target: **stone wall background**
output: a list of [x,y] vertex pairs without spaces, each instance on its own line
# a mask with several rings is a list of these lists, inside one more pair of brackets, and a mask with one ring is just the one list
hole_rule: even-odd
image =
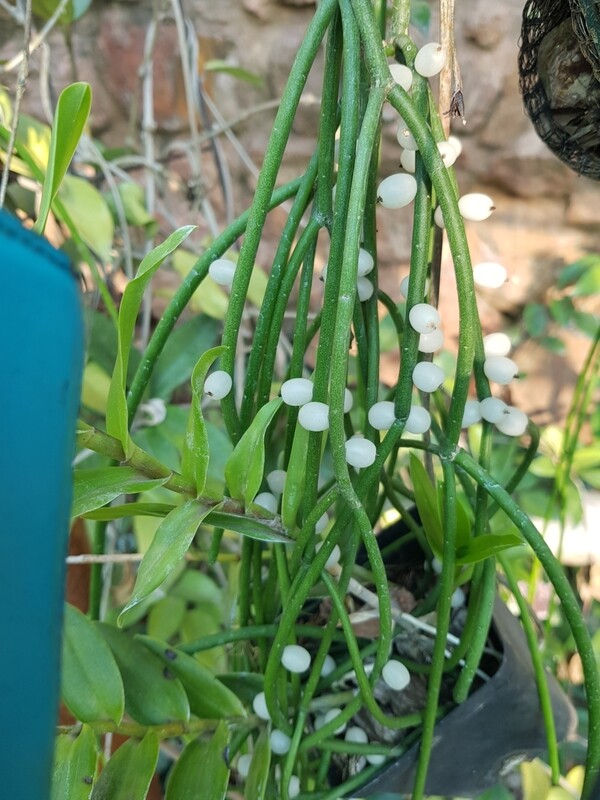
[[[463,77],[467,125],[455,124],[454,131],[463,140],[464,151],[456,166],[461,191],[484,190],[492,196],[498,209],[488,222],[468,227],[474,260],[498,260],[507,266],[511,279],[503,291],[481,293],[480,306],[486,333],[516,321],[525,303],[546,298],[561,267],[588,252],[600,252],[600,196],[598,184],[570,172],[542,145],[523,110],[518,90],[517,53],[523,0],[457,0],[457,46]],[[309,0],[182,0],[182,7],[192,23],[198,54],[198,71],[224,119],[233,122],[258,105],[263,109],[232,128],[251,160],[259,167],[274,116],[276,99],[281,95],[291,64],[315,5]],[[139,144],[141,104],[140,73],[146,36],[153,12],[153,0],[123,0],[119,2],[94,2],[92,9],[72,27],[70,53],[64,35],[57,29],[48,37],[49,81],[45,82],[39,53],[34,54],[25,110],[43,118],[45,85],[53,98],[73,78],[88,80],[94,91],[92,133],[108,145]],[[202,192],[206,192],[213,205],[217,225],[224,226],[225,216],[212,151],[205,150],[200,184],[185,155],[189,129],[177,33],[171,17],[158,26],[153,62],[156,153],[169,174],[161,185],[159,212],[167,232],[173,224],[199,223],[198,241],[212,229],[200,212]],[[555,357],[531,341],[522,343],[516,357],[528,379],[513,391],[513,401],[542,421],[563,417],[571,386],[586,349],[585,340],[576,333],[562,331],[568,345],[567,359]],[[318,123],[318,100],[321,89],[322,57],[307,80],[306,98],[299,111],[281,178],[289,178],[301,171],[313,149]],[[379,213],[380,255],[384,286],[396,297],[399,280],[407,271],[410,248],[410,229],[390,213]],[[236,214],[244,208],[256,180],[227,140],[218,139],[231,176]],[[203,63],[215,57],[263,77],[263,87],[257,88],[222,73],[203,74]],[[399,160],[393,111],[387,109],[381,169],[383,175],[397,170]],[[20,32],[0,8],[0,59],[7,59],[19,51]],[[451,266],[445,256],[442,299],[450,340],[457,323]],[[281,213],[270,220],[261,256],[267,261],[281,223]],[[437,39],[435,20],[428,39]],[[3,76],[10,87],[15,74]],[[132,173],[143,179],[142,170]]]

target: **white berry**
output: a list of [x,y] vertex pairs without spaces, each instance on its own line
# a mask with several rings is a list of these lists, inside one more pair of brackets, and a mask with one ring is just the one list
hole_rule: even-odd
[[386,759],[385,755],[377,754],[369,754],[365,756],[369,764],[374,765],[379,765],[383,764]]
[[455,609],[459,608],[463,606],[465,602],[465,593],[461,587],[457,587],[453,593],[451,599],[451,608]]
[[437,206],[434,212],[434,222],[439,228],[444,229],[445,225],[443,214],[441,206]]
[[344,738],[346,742],[359,743],[368,743],[368,736],[366,732],[361,728],[356,726],[352,726],[346,730]]
[[418,303],[411,308],[409,314],[409,320],[412,327],[421,334],[425,334],[438,329],[441,323],[441,318],[437,309],[432,305],[425,303]]
[[327,654],[323,663],[320,674],[323,677],[325,677],[332,673],[336,668],[336,664],[335,660],[331,655]]
[[313,390],[313,385],[310,380],[303,378],[293,378],[284,382],[281,387],[281,396],[286,404],[292,406],[302,406],[312,400]]
[[495,289],[502,287],[507,281],[507,269],[502,265],[495,262],[482,262],[474,266],[473,271],[474,282],[482,288]]
[[447,140],[454,148],[456,152],[457,158],[461,155],[463,148],[462,143],[455,135],[450,135]]
[[446,51],[439,43],[431,42],[420,48],[416,55],[414,65],[415,71],[424,77],[432,77],[439,73],[443,68],[446,62]]
[[410,275],[406,275],[402,280],[400,284],[399,289],[401,296],[406,299],[408,297],[409,287],[409,283]]
[[444,371],[438,366],[429,362],[419,362],[413,371],[412,378],[414,385],[420,390],[427,393],[436,391],[443,383],[445,376]]
[[422,434],[429,430],[431,423],[431,417],[427,409],[420,406],[412,406],[409,413],[405,426],[406,431],[413,434]]
[[389,209],[397,209],[405,206],[409,204],[414,200],[417,190],[417,185],[416,180],[413,175],[405,173],[398,173],[387,177],[380,183],[377,192],[378,199],[382,206]]
[[234,278],[236,267],[235,263],[227,259],[217,259],[209,265],[209,276],[218,284],[226,286],[231,286]]
[[256,715],[260,718],[264,720],[270,720],[271,718],[267,706],[264,692],[261,692],[255,696],[253,702],[253,709]]
[[482,417],[480,405],[479,401],[474,399],[470,399],[466,401],[461,427],[468,427],[480,421]]
[[470,221],[482,221],[487,219],[495,209],[494,203],[490,197],[484,194],[478,193],[470,193],[459,198],[458,203],[459,210],[463,218]]
[[445,166],[450,168],[454,164],[458,156],[456,150],[452,144],[448,141],[442,141],[437,144],[437,146]]
[[288,795],[290,799],[297,797],[300,793],[301,786],[299,777],[295,775],[291,775],[288,785]]
[[218,370],[209,375],[204,382],[204,392],[215,399],[222,399],[228,395],[231,390],[233,382],[231,376],[226,371]]
[[374,258],[369,252],[362,248],[359,248],[357,273],[358,277],[364,277],[372,271],[374,267]]
[[262,492],[257,494],[254,500],[254,504],[258,505],[274,514],[277,512],[278,502],[277,497],[273,494],[269,492]]
[[415,150],[404,149],[401,154],[400,159],[400,163],[403,168],[409,173],[415,173],[416,167],[416,159]]
[[353,436],[345,442],[346,462],[358,469],[370,466],[376,460],[376,447],[374,443],[361,436]]
[[484,360],[483,369],[486,376],[489,380],[502,385],[508,385],[518,376],[519,372],[517,364],[510,358],[503,356],[490,356]]
[[[341,555],[341,551],[338,545],[335,545],[324,566],[324,570],[330,571],[336,568],[339,562]],[[317,553],[321,548],[325,542],[319,542],[316,546]]]
[[357,292],[360,302],[365,302],[371,298],[374,292],[374,287],[371,281],[366,277],[357,277]]
[[407,66],[400,64],[391,64],[389,67],[393,80],[400,85],[407,93],[411,88],[413,81],[413,73]]
[[289,751],[291,743],[290,737],[282,731],[278,729],[275,729],[271,732],[270,737],[271,751],[277,755],[284,755]]
[[299,645],[292,644],[284,647],[282,654],[281,662],[285,669],[294,673],[302,673],[309,669],[311,662],[311,657],[309,651],[305,648]]
[[318,534],[322,533],[326,529],[329,522],[329,517],[327,513],[324,513],[317,522],[315,526],[315,533]]
[[493,356],[507,356],[510,351],[512,346],[510,338],[503,332],[490,333],[483,338],[484,352],[486,357]]
[[411,678],[410,673],[404,664],[397,660],[390,660],[383,666],[382,673],[382,677],[386,684],[392,689],[396,691],[401,691],[409,685]]
[[377,430],[388,430],[393,424],[396,418],[394,407],[394,403],[390,401],[381,401],[370,407],[368,414],[368,420],[370,425]]
[[237,771],[240,777],[243,779],[247,778],[249,771],[252,758],[251,754],[244,754],[238,757],[237,764]]
[[[333,708],[326,712],[324,716],[324,723],[327,723],[337,718],[343,711],[339,708]],[[346,723],[344,722],[333,731],[334,735],[338,734],[343,733],[346,728]]]
[[488,422],[495,424],[500,420],[507,406],[501,399],[493,397],[488,397],[480,401],[480,409],[482,418]]
[[521,436],[527,430],[528,422],[528,417],[523,411],[513,406],[507,406],[503,411],[499,420],[495,423],[498,430],[508,436]]
[[414,138],[404,120],[400,117],[396,137],[398,142],[404,149],[412,151],[418,150],[418,146]]
[[329,406],[321,402],[311,401],[302,406],[299,411],[298,420],[301,426],[310,432],[323,431],[329,429]]
[[344,393],[344,404],[343,409],[345,414],[350,412],[353,406],[353,396],[351,391],[347,388],[345,388]]
[[271,491],[274,495],[281,495],[284,491],[287,474],[285,470],[274,470],[267,474],[266,479],[268,485]]
[[443,347],[444,341],[444,335],[442,329],[437,329],[427,333],[422,333],[419,338],[418,351],[425,353],[434,353]]

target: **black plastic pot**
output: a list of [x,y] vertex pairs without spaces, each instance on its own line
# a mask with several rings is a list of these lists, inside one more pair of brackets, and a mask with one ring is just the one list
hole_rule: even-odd
[[[504,772],[517,762],[540,755],[546,750],[546,737],[531,660],[521,625],[501,601],[497,598],[493,615],[493,628],[503,648],[503,658],[500,666],[490,680],[441,720],[436,727],[426,787],[426,794],[474,797],[496,784]],[[419,749],[416,744],[396,761],[387,765],[358,792],[359,797],[372,797],[381,793],[401,796],[412,791]],[[552,675],[547,676],[555,720],[557,737],[560,742],[574,731],[576,723],[575,710]]]

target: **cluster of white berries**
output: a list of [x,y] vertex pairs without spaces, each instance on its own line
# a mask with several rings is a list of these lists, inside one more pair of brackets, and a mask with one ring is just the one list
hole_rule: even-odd
[[[357,294],[360,302],[365,302],[371,298],[374,292],[374,286],[367,276],[374,270],[374,257],[366,250],[360,247],[357,262],[357,280],[356,284]],[[321,274],[321,280],[326,283],[327,277],[327,264]]]

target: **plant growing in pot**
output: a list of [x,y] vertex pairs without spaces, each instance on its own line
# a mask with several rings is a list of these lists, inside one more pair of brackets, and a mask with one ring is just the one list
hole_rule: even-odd
[[[84,795],[80,777],[90,777],[88,797],[115,796],[126,785],[145,798],[163,740],[177,756],[167,779],[168,800],[201,796],[216,800],[225,796],[335,798],[393,788],[419,798],[435,790],[436,726],[449,730],[474,686],[522,672],[522,644],[510,651],[512,632],[498,609],[495,634],[488,635],[495,608],[497,560],[518,600],[507,549],[529,546],[552,581],[582,660],[589,706],[590,731],[583,797],[590,797],[600,761],[600,690],[594,657],[579,605],[562,568],[511,495],[536,451],[537,433],[524,414],[491,394],[490,385],[505,386],[519,370],[503,349],[482,338],[463,220],[483,223],[494,207],[487,195],[459,195],[451,165],[457,154],[432,103],[429,82],[453,55],[452,47],[429,42],[418,50],[408,35],[410,3],[397,2],[388,28],[385,6],[362,0],[321,0],[299,50],[270,137],[252,207],[206,248],[160,319],[130,383],[128,370],[137,315],[148,280],[188,237],[191,228],[180,229],[144,258],[124,294],[119,311],[117,357],[107,403],[106,432],[81,422],[78,443],[114,461],[75,471],[75,514],[99,521],[133,517],[160,519],[136,576],[135,585],[112,619],[93,623],[71,609],[67,616],[64,658],[64,701],[84,725],[76,738],[64,731],[57,750],[57,779]],[[231,288],[221,344],[200,353],[191,378],[191,401],[174,468],[129,432],[153,370],[182,310],[207,276]],[[319,135],[314,156],[296,181],[274,188],[308,72],[324,41],[326,50]],[[292,205],[283,228],[248,356],[238,358],[238,339],[250,280],[268,211],[289,200]],[[396,213],[399,224],[413,227],[410,278],[393,298],[378,288],[376,215]],[[452,253],[460,312],[459,347],[453,376],[431,361],[443,344],[443,323],[434,303],[439,275],[436,257],[443,227]],[[553,780],[559,779],[556,726],[563,736],[570,722],[554,685],[544,674],[528,615],[524,614]],[[386,103],[397,113],[404,171],[384,177],[377,170],[382,113]],[[379,306],[386,310],[395,330],[400,361],[397,385],[386,390],[379,381]],[[489,471],[491,448],[527,435],[530,441],[513,473],[502,482]],[[390,543],[401,571],[391,576],[376,530],[392,508],[408,530]],[[96,734],[109,731],[129,737],[96,778]],[[278,343],[295,290],[291,354],[284,373],[276,370]],[[309,313],[318,277],[323,278],[323,304],[316,317]],[[510,752],[502,753],[481,769],[482,782]],[[520,752],[541,747],[537,736],[516,746]],[[236,263],[227,254],[237,239],[243,240]],[[320,251],[327,253],[325,274],[315,268]],[[119,505],[108,505],[115,497],[140,496]],[[459,85],[451,107],[461,106]],[[307,351],[317,341],[311,368]]]

